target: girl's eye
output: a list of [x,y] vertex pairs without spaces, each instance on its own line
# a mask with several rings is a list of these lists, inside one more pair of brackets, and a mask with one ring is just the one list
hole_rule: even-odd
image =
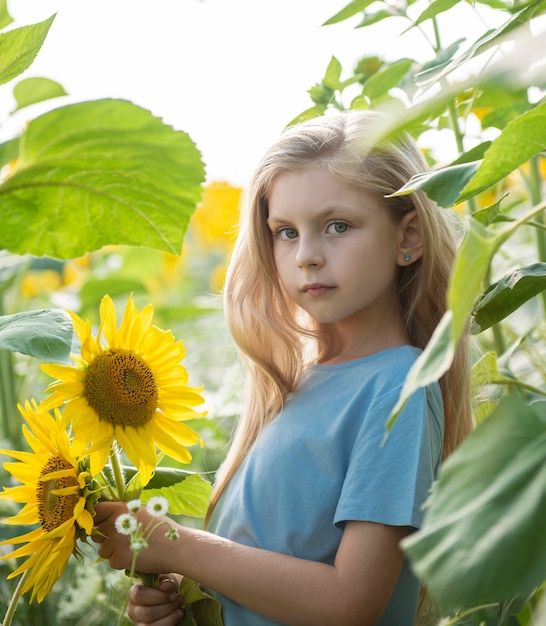
[[297,238],[298,234],[297,230],[293,228],[289,227],[284,227],[278,229],[275,234],[278,238],[285,241],[290,240]]
[[346,233],[349,229],[349,225],[347,223],[337,221],[339,222],[333,222],[327,226],[327,232],[330,234],[342,234]]

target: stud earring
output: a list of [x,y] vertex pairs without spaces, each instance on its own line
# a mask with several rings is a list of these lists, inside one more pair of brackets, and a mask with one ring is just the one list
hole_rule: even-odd
[[407,263],[408,262],[411,260],[411,255],[407,253],[408,254],[405,254],[404,259]]

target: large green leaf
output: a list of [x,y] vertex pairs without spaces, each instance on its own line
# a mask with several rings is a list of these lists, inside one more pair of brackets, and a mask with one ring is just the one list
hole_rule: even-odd
[[6,83],[20,74],[31,65],[39,51],[46,37],[55,16],[55,14],[48,19],[36,24],[21,27],[0,34],[0,85]]
[[546,264],[540,262],[514,270],[492,285],[488,289],[476,303],[473,312],[475,322],[480,332],[501,321],[530,299],[546,289]]
[[454,205],[461,192],[475,174],[479,166],[480,161],[460,163],[445,167],[440,169],[422,173],[412,176],[408,182],[392,196],[406,195],[416,191],[423,191],[440,206],[447,208]]
[[173,130],[145,110],[127,101],[107,99],[64,106],[31,121],[22,139],[19,161],[9,177],[0,186],[0,247],[16,253],[28,253],[64,259],[76,257],[109,244],[123,244],[153,248],[179,254],[190,215],[201,198],[204,168],[199,151],[186,133]]
[[443,612],[447,613],[485,603],[503,600],[516,595],[530,593],[543,582],[546,570],[546,534],[543,529],[546,516],[546,402],[528,406],[516,395],[502,401],[492,415],[474,431],[445,464],[429,500],[423,528],[405,540],[403,546],[414,568]]
[[503,131],[492,143],[489,149],[485,152],[483,160],[475,175],[469,183],[462,191],[458,200],[463,201],[475,195],[488,188],[509,174],[538,153],[546,149],[546,102],[543,103],[517,117],[507,124]]
[[212,487],[210,483],[197,474],[192,474],[180,482],[167,486],[154,489],[145,489],[140,496],[144,505],[152,496],[163,496],[169,502],[169,514],[176,515],[184,515],[196,517],[205,517],[209,504]]
[[17,313],[12,315],[0,316],[0,348],[51,361],[60,362],[67,362],[69,357],[73,334],[73,322],[65,311],[53,309]]

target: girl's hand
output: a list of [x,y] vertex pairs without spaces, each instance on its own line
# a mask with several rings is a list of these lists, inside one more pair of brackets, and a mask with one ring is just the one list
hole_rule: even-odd
[[[102,502],[95,505],[95,529],[92,540],[99,544],[98,552],[101,557],[108,560],[111,567],[115,569],[123,569],[131,571],[133,564],[133,553],[128,535],[119,532],[116,528],[116,521],[121,514],[127,513],[127,507],[125,502]],[[152,517],[143,506],[137,514],[138,521],[146,531],[148,546],[138,553],[135,570],[141,573],[154,574],[172,570],[169,561],[177,547],[177,543],[165,535],[170,527],[179,527],[173,521],[166,517]],[[150,536],[148,530],[154,529]]]
[[179,582],[175,575],[163,575],[158,588],[146,587],[140,584],[133,585],[129,591],[128,616],[136,626],[174,626],[183,620],[184,614],[182,608],[183,598],[178,594]]

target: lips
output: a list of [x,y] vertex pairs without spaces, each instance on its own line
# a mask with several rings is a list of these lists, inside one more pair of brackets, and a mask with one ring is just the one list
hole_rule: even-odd
[[317,283],[310,284],[306,284],[302,287],[301,291],[305,294],[314,297],[322,296],[334,289],[334,287]]

